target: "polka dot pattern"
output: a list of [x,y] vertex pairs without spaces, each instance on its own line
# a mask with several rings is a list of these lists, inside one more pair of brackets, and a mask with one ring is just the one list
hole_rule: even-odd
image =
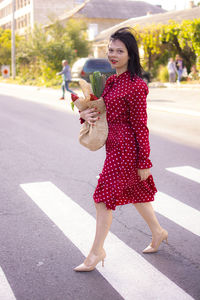
[[99,178],[98,183],[93,196],[95,202],[105,202],[107,209],[115,210],[116,206],[132,203],[139,203],[153,201],[156,189],[152,175],[142,182],[137,174],[137,169],[144,169],[151,168],[152,164],[149,158],[150,153],[149,136],[149,132],[147,126],[146,99],[148,92],[148,88],[145,82],[137,76],[131,79],[130,72],[127,71],[118,76],[115,74],[108,78],[104,91],[102,95],[106,104],[108,127],[108,137],[106,143],[106,157],[102,172]]

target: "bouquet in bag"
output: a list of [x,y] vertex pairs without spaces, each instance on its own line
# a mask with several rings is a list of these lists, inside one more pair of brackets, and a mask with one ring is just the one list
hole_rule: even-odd
[[79,138],[79,142],[84,146],[91,150],[91,151],[95,151],[102,147],[105,143],[107,138],[108,133],[108,129],[106,117],[106,109],[105,104],[103,98],[100,97],[103,91],[105,83],[105,77],[99,72],[95,72],[90,75],[90,80],[91,84],[82,79],[79,82],[84,95],[84,97],[79,97],[73,94],[71,96],[72,101],[75,106],[81,111],[82,111],[88,108],[97,108],[97,111],[101,113],[99,115],[100,119],[96,121],[94,126],[90,125],[86,120],[81,126]]

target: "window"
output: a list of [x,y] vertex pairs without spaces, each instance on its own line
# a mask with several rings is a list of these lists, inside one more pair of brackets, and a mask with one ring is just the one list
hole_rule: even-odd
[[0,18],[3,18],[11,14],[12,12],[12,5],[10,4],[0,10]]
[[114,70],[111,67],[110,63],[105,59],[90,59],[88,60],[87,60],[84,67],[84,71],[88,73],[91,73],[97,70],[101,72],[111,72]]
[[98,33],[98,24],[89,24],[88,32],[88,36],[89,40],[93,40],[94,38]]

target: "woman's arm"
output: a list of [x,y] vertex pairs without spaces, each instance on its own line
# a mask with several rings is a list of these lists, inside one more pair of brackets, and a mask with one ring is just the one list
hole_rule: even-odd
[[141,83],[135,85],[128,95],[128,100],[130,112],[130,119],[131,125],[133,129],[138,149],[137,162],[137,168],[140,169],[148,169],[152,167],[152,164],[149,158],[150,152],[149,135],[149,131],[147,127],[147,115],[146,98],[148,93],[148,89],[145,83],[141,82]]

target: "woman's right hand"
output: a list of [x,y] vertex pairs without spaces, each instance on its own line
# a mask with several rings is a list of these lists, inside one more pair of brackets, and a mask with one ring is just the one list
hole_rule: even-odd
[[80,117],[86,121],[91,125],[95,125],[93,124],[99,119],[98,114],[99,116],[99,112],[94,108],[89,108],[85,110],[84,109],[81,113],[80,111]]

